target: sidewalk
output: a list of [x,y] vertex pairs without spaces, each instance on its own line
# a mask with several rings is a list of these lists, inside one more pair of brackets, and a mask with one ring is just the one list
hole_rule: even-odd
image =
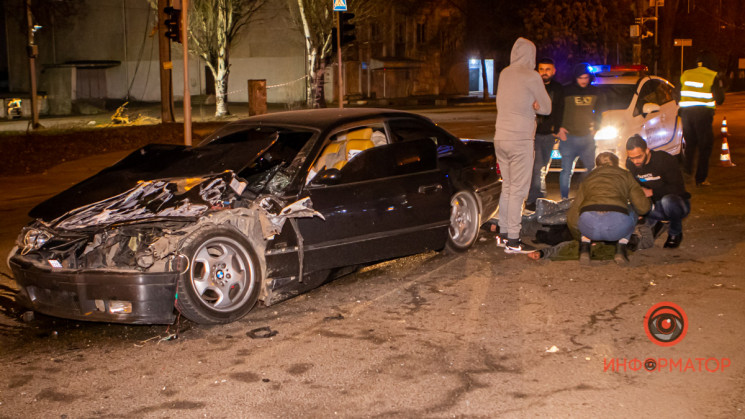
[[[354,104],[361,101],[353,100],[351,105],[345,103],[345,107],[379,107],[406,110],[416,113],[423,112],[431,113],[482,110],[490,110],[494,108],[494,101],[484,101],[480,98],[472,97],[446,99],[447,105],[438,105],[433,98],[407,98],[363,101],[362,105]],[[111,117],[116,112],[116,108],[103,110],[99,114],[85,115],[53,116],[41,115],[39,121],[42,127],[39,132],[50,130],[71,130],[83,128],[118,126],[123,125],[112,125]],[[206,98],[202,96],[194,96],[192,100],[192,122],[196,123],[205,122],[228,122],[248,118],[248,102],[232,102],[228,104],[229,116],[218,118],[214,116],[215,104],[204,104]],[[157,124],[161,122],[161,111],[159,102],[140,102],[127,104],[124,114],[133,122],[129,125],[142,124]],[[30,125],[30,118],[0,119],[0,132],[26,132]],[[281,104],[268,104],[268,113],[305,109],[296,106]],[[177,123],[183,123],[183,106],[181,102],[176,102],[174,108],[174,116]],[[127,102],[121,99],[121,104]],[[328,107],[334,107],[333,103]]]

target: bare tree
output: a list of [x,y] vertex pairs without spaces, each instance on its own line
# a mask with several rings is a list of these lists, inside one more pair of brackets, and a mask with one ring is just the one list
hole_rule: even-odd
[[[229,115],[227,90],[230,69],[229,56],[230,49],[235,43],[239,36],[257,16],[257,12],[266,4],[267,0],[191,0],[189,14],[189,42],[190,52],[196,54],[204,59],[215,80],[216,104],[215,117]],[[154,10],[158,9],[157,0],[147,0]]]
[[[295,20],[299,22],[302,27],[305,43],[306,99],[307,104],[312,107],[324,106],[322,81],[324,76],[324,67],[330,56],[332,48],[331,41],[331,35],[333,24],[333,15],[330,1],[308,0],[289,0],[288,6],[291,11],[298,11]],[[313,95],[314,91],[319,92],[320,96]],[[291,4],[296,2],[296,8]]]
[[[326,65],[333,61],[332,52],[332,30],[334,26],[333,5],[331,0],[288,0],[288,7],[295,22],[302,28],[302,32],[305,39],[306,96],[308,106],[315,107],[324,106],[323,85],[324,69]],[[348,10],[355,14],[355,20],[363,20],[382,8],[387,2],[380,0],[347,0]]]
[[542,0],[537,4],[531,5],[523,16],[528,35],[535,39],[540,51],[554,57],[558,66],[566,66],[571,62],[588,61],[598,63],[607,63],[612,49],[620,49],[620,44],[628,45],[626,33],[629,24],[633,23],[633,17],[630,13],[631,7],[631,0],[589,0],[581,4],[570,0]]
[[190,48],[204,60],[212,73],[215,81],[216,103],[215,117],[229,115],[227,91],[230,69],[229,52],[237,37],[255,17],[260,8],[265,4],[267,0],[192,0],[189,21]]

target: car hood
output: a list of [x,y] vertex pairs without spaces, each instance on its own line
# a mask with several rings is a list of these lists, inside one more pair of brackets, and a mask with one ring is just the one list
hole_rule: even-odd
[[65,230],[74,230],[105,226],[125,222],[135,222],[158,219],[195,218],[210,210],[230,208],[234,201],[233,197],[242,193],[247,183],[237,180],[231,170],[222,173],[200,177],[150,180],[141,182],[136,186],[125,192],[104,200],[80,207],[62,215],[50,223],[51,228]]
[[257,157],[277,140],[277,133],[268,133],[260,138],[254,138],[250,141],[208,145],[195,148],[175,145],[151,144],[135,151],[117,163],[39,204],[29,212],[29,216],[49,222],[75,209],[105,200],[143,186],[144,182],[162,179],[172,179],[166,183],[178,182],[173,179],[203,178],[207,175],[218,174],[227,171],[238,173],[252,163]]
[[606,125],[612,123],[618,123],[623,120],[625,116],[626,110],[609,110],[603,112],[602,115],[601,125]]

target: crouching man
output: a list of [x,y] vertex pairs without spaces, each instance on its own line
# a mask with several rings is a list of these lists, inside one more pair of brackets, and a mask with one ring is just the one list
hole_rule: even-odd
[[590,262],[591,245],[593,241],[605,241],[616,242],[615,263],[624,264],[628,262],[627,247],[629,239],[634,231],[639,215],[647,214],[651,208],[651,202],[632,174],[619,166],[619,158],[614,154],[609,152],[599,153],[595,160],[595,168],[587,176],[580,186],[576,197],[567,215],[567,224],[574,237],[580,239],[579,257],[580,263],[586,264]]
[[628,139],[626,146],[627,156],[626,167],[631,172],[642,187],[646,195],[652,199],[653,206],[646,218],[646,224],[656,232],[660,231],[662,224],[659,222],[669,222],[668,238],[664,244],[664,248],[678,248],[683,240],[682,221],[690,212],[690,194],[686,191],[682,173],[675,157],[663,151],[655,151],[649,150],[646,142],[640,135],[634,135]]

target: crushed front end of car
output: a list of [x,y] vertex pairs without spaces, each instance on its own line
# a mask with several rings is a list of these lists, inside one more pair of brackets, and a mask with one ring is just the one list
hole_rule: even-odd
[[[182,251],[182,243],[195,231],[216,226],[229,226],[250,239],[257,253],[263,254],[267,240],[279,232],[285,219],[300,216],[313,216],[314,210],[307,213],[282,214],[282,202],[270,195],[247,199],[241,196],[246,183],[229,171],[220,174],[193,178],[147,181],[126,192],[115,197],[73,210],[48,223],[37,219],[23,229],[8,260],[18,286],[21,303],[38,312],[58,317],[83,320],[128,323],[172,323],[175,318],[174,304],[177,300],[177,279],[189,270],[190,259]],[[286,208],[304,207],[302,203],[294,203]]]
[[75,319],[132,323],[169,323],[173,321],[177,278],[188,266],[188,260],[179,253],[179,242],[198,226],[214,221],[215,213],[226,212],[218,217],[223,221],[254,216],[256,211],[241,207],[240,193],[245,185],[229,171],[221,174],[194,178],[147,181],[124,193],[71,211],[48,223],[37,219],[23,229],[8,261],[20,290],[21,301],[36,311],[53,316]]
[[[218,132],[198,147],[152,144],[135,151],[112,166],[37,205],[28,214],[35,220],[23,229],[7,260],[19,288],[19,301],[39,313],[70,319],[125,323],[173,323],[177,311],[198,322],[213,323],[232,321],[244,314],[265,294],[264,282],[266,269],[264,258],[267,241],[280,232],[286,218],[316,216],[309,201],[288,203],[279,197],[305,156],[299,150],[310,143],[313,132],[238,125]],[[252,261],[236,262],[235,268],[251,265],[251,272],[244,272],[244,283],[230,282],[231,255],[256,257]],[[195,243],[195,237],[208,237],[209,243]],[[179,295],[186,285],[188,295]],[[216,234],[226,234],[232,238],[220,237]],[[222,251],[222,256],[212,254]]]

